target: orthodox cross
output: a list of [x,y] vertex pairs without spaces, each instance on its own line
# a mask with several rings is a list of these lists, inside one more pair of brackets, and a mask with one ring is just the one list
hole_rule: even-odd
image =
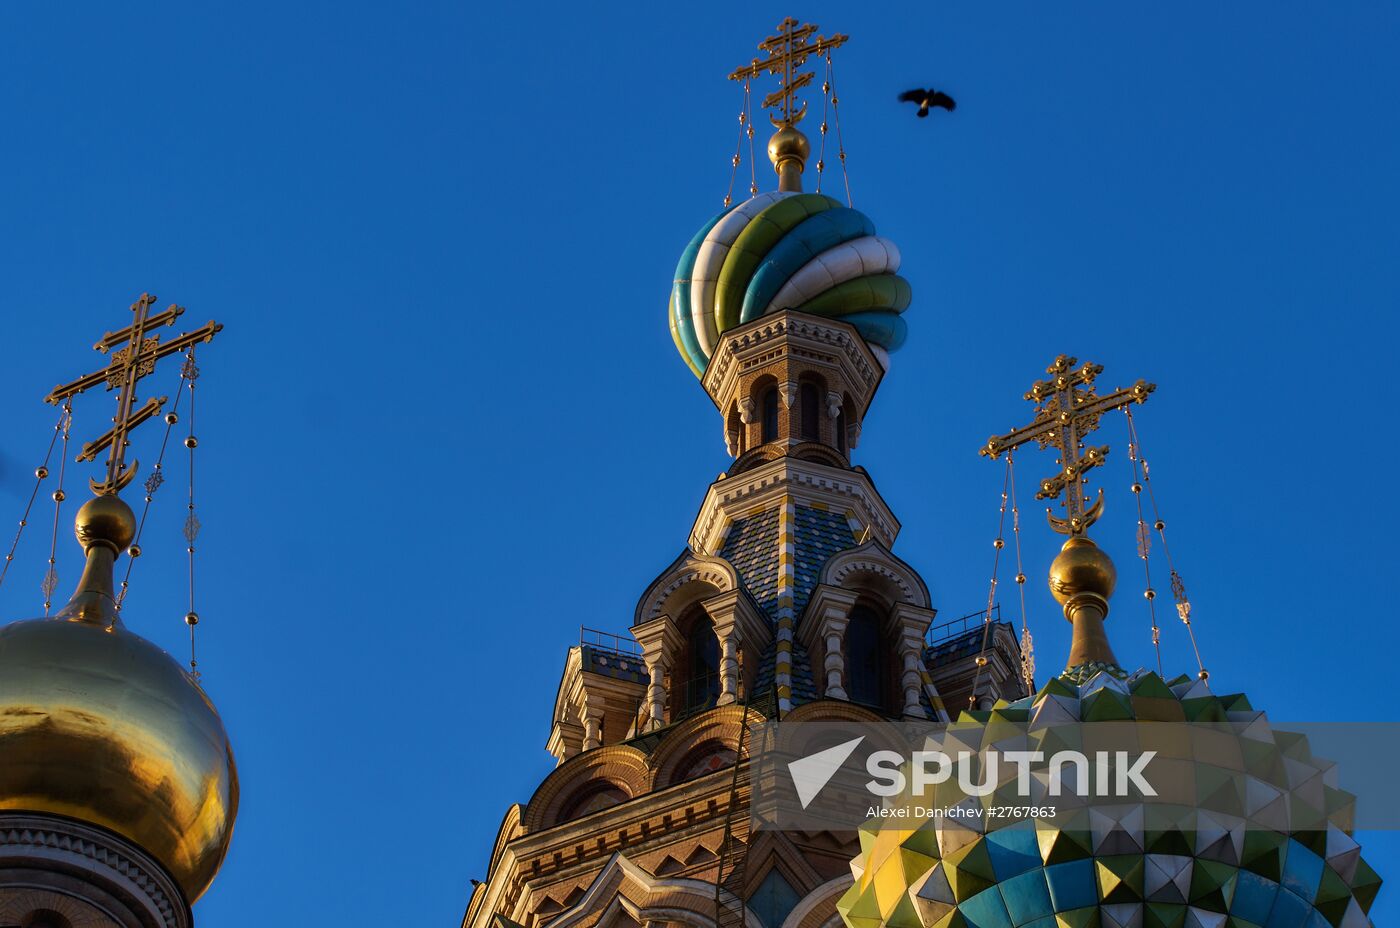
[[117,331],[107,333],[92,347],[103,354],[111,353],[111,361],[105,368],[55,388],[45,399],[55,405],[100,384],[105,384],[107,390],[119,389],[117,414],[113,418],[113,428],[84,446],[77,461],[93,461],[103,449],[109,449],[106,477],[102,482],[90,480],[92,491],[98,495],[115,494],[132,480],[139,462],[124,465],[129,432],[161,411],[167,397],[152,398],[138,408],[135,392],[138,381],[153,372],[159,359],[185,350],[200,342],[210,342],[223,325],[211,321],[196,331],[183,334],[162,345],[159,334],[148,334],[152,329],[172,325],[185,310],[174,303],[164,311],[152,314],[150,310],[157,297],[144,292],[131,307],[134,317],[133,324]]
[[788,17],[778,25],[778,35],[769,37],[758,45],[759,50],[769,55],[764,59],[754,58],[750,65],[737,69],[728,76],[732,80],[750,80],[766,72],[782,75],[778,90],[765,97],[761,105],[764,109],[782,106],[782,118],[769,117],[776,127],[793,126],[805,116],[806,102],[794,113],[794,93],[810,84],[814,76],[813,72],[794,75],[794,71],[802,66],[810,55],[823,53],[841,46],[850,37],[838,33],[826,38],[818,35],[811,42],[807,41],[818,28],[815,24],[799,25],[796,19]]
[[1102,488],[1094,505],[1088,506],[1082,483],[1087,472],[1102,463],[1109,451],[1109,445],[1084,447],[1084,436],[1098,428],[1099,418],[1105,412],[1135,403],[1142,404],[1156,387],[1140,379],[1131,387],[1100,397],[1095,394],[1094,380],[1103,370],[1103,366],[1087,362],[1076,369],[1077,358],[1061,355],[1046,370],[1053,378],[1036,382],[1023,398],[1037,404],[1035,418],[1031,424],[999,436],[992,436],[979,453],[994,460],[1002,454],[1034,440],[1043,448],[1054,446],[1059,452],[1062,471],[1041,483],[1036,499],[1052,499],[1063,494],[1066,518],[1061,519],[1047,513],[1052,528],[1061,534],[1081,535],[1098,519],[1103,507]]

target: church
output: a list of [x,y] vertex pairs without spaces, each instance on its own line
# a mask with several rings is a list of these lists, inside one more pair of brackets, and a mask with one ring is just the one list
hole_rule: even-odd
[[[991,441],[983,453],[994,458],[1032,440],[1058,449],[1064,470],[1042,490],[1064,497],[1066,518],[1051,520],[1069,539],[1051,569],[1050,588],[1074,630],[1064,672],[1036,682],[1030,644],[994,607],[950,622],[940,616],[919,571],[895,552],[900,525],[857,455],[863,421],[909,329],[905,316],[912,297],[895,243],[878,235],[874,220],[839,198],[803,189],[812,150],[795,96],[815,78],[803,64],[826,61],[845,39],[787,19],[734,81],[778,74],[778,88],[763,101],[777,130],[767,145],[778,188],[730,205],[696,231],[681,253],[667,310],[677,352],[713,402],[730,465],[710,486],[680,551],[640,593],[628,635],[588,630],[567,651],[547,740],[558,765],[525,803],[508,809],[492,850],[489,877],[474,887],[462,928],[745,926],[769,928],[1123,928],[1363,925],[1379,885],[1339,814],[1295,831],[1260,828],[1245,814],[1144,827],[1141,806],[1131,804],[1106,826],[1085,812],[1067,822],[1026,822],[983,834],[958,824],[806,831],[753,829],[750,728],[767,722],[916,720],[978,726],[1069,724],[1110,718],[1243,723],[1259,719],[1244,697],[1212,695],[1206,672],[1173,678],[1119,667],[1104,625],[1117,571],[1086,533],[1102,505],[1082,495],[1086,475],[1108,452],[1084,442],[1103,412],[1145,402],[1150,383],[1098,397],[1092,384],[1101,367],[1060,356],[1026,398],[1039,402],[1036,423]],[[1278,792],[1262,777],[1240,777],[1242,790]],[[1291,747],[1281,740],[1263,747],[1266,767]],[[1318,773],[1300,750],[1288,762]],[[839,103],[824,83],[827,107]]]
[[[771,110],[773,191],[733,197],[698,229],[675,230],[679,255],[666,312],[675,352],[715,406],[708,428],[730,459],[673,547],[657,555],[631,615],[556,646],[562,662],[551,718],[536,720],[555,769],[503,813],[484,880],[474,882],[462,928],[1361,928],[1382,883],[1352,836],[1350,798],[1305,742],[1275,731],[1242,694],[1215,694],[1204,665],[1182,675],[1120,667],[1107,623],[1117,568],[1088,535],[1103,505],[1088,496],[1086,479],[1109,451],[1088,441],[1102,415],[1145,403],[1151,383],[1098,393],[1099,365],[1059,355],[1030,390],[1035,421],[989,441],[983,455],[1000,462],[1027,444],[1057,451],[1059,471],[1039,488],[1065,510],[1051,525],[1067,538],[1047,580],[1074,634],[1063,668],[1038,677],[1030,635],[1000,613],[994,582],[984,610],[945,616],[918,569],[899,555],[900,523],[859,454],[864,422],[906,338],[919,338],[898,246],[834,189],[845,164],[831,82],[815,80],[847,38],[788,18],[730,78],[767,95],[745,110],[743,134],[754,139],[754,110]],[[123,623],[120,561],[140,556],[134,465],[125,459],[129,432],[149,421],[190,426],[182,447],[194,455],[195,350],[221,330],[216,322],[163,342],[157,332],[184,312],[142,295],[129,324],[97,343],[111,363],[50,395],[58,408],[92,386],[120,390],[114,428],[85,445],[79,461],[108,460],[73,524],[86,566],[67,605],[0,627],[0,928],[189,928],[230,846],[240,795],[233,740],[198,680],[193,577],[198,526],[191,478],[188,522],[191,660],[178,662]],[[1168,814],[1139,800],[1085,805],[1053,820],[908,822],[892,812],[858,828],[755,828],[755,729],[823,722],[846,725],[917,724],[986,751],[1014,734],[1047,750],[1083,723],[1202,723],[1239,728],[1234,763],[1187,753],[1192,788]],[[167,356],[182,355],[188,410],[137,398],[138,383]],[[1001,533],[995,551],[1015,560],[1014,591],[1025,590],[1017,538]],[[816,154],[808,134],[819,96],[822,110]],[[1177,612],[1189,629],[1189,602],[1178,592]],[[68,453],[67,417],[57,430]]]

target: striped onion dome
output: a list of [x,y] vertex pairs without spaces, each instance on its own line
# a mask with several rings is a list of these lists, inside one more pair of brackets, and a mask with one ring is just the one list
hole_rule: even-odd
[[909,282],[897,275],[901,257],[894,243],[877,235],[870,218],[830,197],[814,193],[772,192],[761,194],[720,213],[704,225],[686,247],[677,266],[668,314],[671,334],[681,356],[697,377],[702,376],[722,333],[772,312],[788,309],[830,317],[852,325],[888,368],[888,353],[902,345],[908,328],[901,315],[911,301]]

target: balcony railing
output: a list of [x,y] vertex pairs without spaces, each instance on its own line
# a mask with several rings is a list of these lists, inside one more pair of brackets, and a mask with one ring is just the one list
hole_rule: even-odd
[[580,646],[587,646],[597,650],[606,651],[621,656],[640,658],[642,654],[641,646],[631,635],[619,635],[591,628],[581,625],[579,641]]
[[[962,636],[974,630],[980,629],[986,621],[987,615],[986,610],[981,610],[929,628],[925,642],[930,646],[935,646]],[[996,603],[992,608],[992,621],[997,624],[1001,619],[1000,603]]]

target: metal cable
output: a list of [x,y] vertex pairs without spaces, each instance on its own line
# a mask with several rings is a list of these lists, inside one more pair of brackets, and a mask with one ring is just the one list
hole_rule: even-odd
[[1134,421],[1130,408],[1125,406],[1124,411],[1127,418],[1130,446],[1141,459],[1143,482],[1154,517],[1154,528],[1158,533],[1171,578],[1171,586],[1179,618],[1186,627],[1198,668],[1198,678],[1209,679],[1209,673],[1203,662],[1191,619],[1191,603],[1187,597],[1184,582],[1174,566],[1165,532],[1165,522],[1161,517],[1152,487],[1148,462],[1142,455]]
[[745,103],[746,125],[745,129],[748,139],[750,156],[749,160],[751,172],[750,194],[751,198],[757,195],[758,191],[756,179],[756,165],[754,149],[754,130],[752,122],[752,115],[750,81],[745,80]]
[[1139,450],[1130,432],[1128,455],[1133,473],[1133,482],[1131,486],[1137,510],[1136,550],[1144,568],[1145,586],[1144,595],[1148,603],[1152,632],[1152,640],[1156,656],[1159,677],[1164,675],[1161,653],[1161,631],[1155,612],[1155,591],[1152,585],[1150,570],[1150,559],[1151,535],[1145,520],[1141,497],[1143,487],[1140,472]]
[[848,206],[853,208],[847,165],[847,158],[843,142],[839,118],[839,101],[834,90],[834,69],[831,62],[831,54],[828,50],[827,57],[829,80],[831,88],[830,98],[834,123],[836,129],[838,144],[838,155],[842,170]]
[[11,547],[0,570],[0,586],[2,586],[25,528],[42,481],[48,477],[49,473],[48,467],[55,447],[66,420],[71,413],[71,406],[66,402],[62,408],[42,464],[35,471],[36,482],[26,505]]
[[1017,571],[1016,580],[1020,602],[1021,624],[1021,674],[1026,686],[1027,695],[1034,695],[1034,678],[1035,668],[1033,642],[1028,625],[1025,592],[1026,577],[1023,568],[1020,534],[1019,511],[1016,495],[1014,472],[1014,453],[1008,453],[1007,460],[1008,483],[1010,487],[1014,541]]
[[185,618],[189,630],[190,646],[190,675],[198,682],[201,676],[198,670],[195,642],[195,629],[200,620],[195,608],[195,542],[200,526],[195,507],[195,450],[197,446],[195,431],[195,388],[199,373],[195,360],[195,352],[192,346],[186,356],[186,361],[182,368],[182,378],[188,386],[190,398],[189,409],[189,431],[184,443],[189,452],[188,514],[184,525],[184,536],[187,542],[189,597],[189,610]]
[[831,60],[829,52],[826,57],[826,72],[822,86],[823,98],[823,114],[819,129],[819,155],[816,167],[817,177],[816,192],[821,193],[824,174],[824,158],[825,146],[828,129],[828,109],[830,101],[831,77]]
[[738,117],[740,128],[735,151],[732,160],[731,176],[723,203],[726,209],[732,204],[732,193],[738,167],[741,162],[741,156],[747,120],[748,98],[748,81],[745,81],[744,104]]
[[1004,546],[1004,527],[1007,508],[1010,477],[1010,464],[1009,458],[1002,491],[997,534],[994,543],[995,554],[983,627],[981,646],[977,657],[971,692],[968,697],[969,709],[974,709],[976,705],[977,689],[982,671],[987,663],[986,652],[990,642],[990,633],[992,628],[995,600],[998,581],[999,560]]
[[140,543],[152,503],[154,494],[164,481],[163,460],[174,425],[178,422],[178,412],[186,381],[182,370],[180,383],[171,410],[165,417],[166,427],[157,460],[144,485],[145,492],[144,506],[132,544],[128,551],[128,561],[116,603],[116,608],[119,613],[129,589],[129,581],[137,558],[141,556]]
[[44,596],[44,615],[49,616],[53,593],[57,586],[58,578],[56,567],[56,545],[62,504],[66,497],[64,487],[72,419],[71,400],[65,402],[64,409],[67,414],[63,422],[59,482],[58,489],[52,494],[55,504],[51,544],[47,570],[42,585]]

